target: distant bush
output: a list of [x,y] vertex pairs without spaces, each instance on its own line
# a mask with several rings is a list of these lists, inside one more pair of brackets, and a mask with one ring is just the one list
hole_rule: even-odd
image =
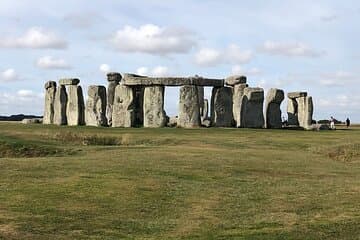
[[[320,120],[316,123],[323,124],[330,124],[330,120],[324,119],[325,120]],[[335,124],[342,124],[345,122],[342,122],[336,119],[334,119]]]

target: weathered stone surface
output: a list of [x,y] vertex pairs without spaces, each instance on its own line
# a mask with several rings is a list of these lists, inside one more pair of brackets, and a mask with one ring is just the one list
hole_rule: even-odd
[[288,116],[288,125],[291,126],[297,126],[299,125],[298,118],[298,105],[296,100],[294,99],[288,98],[287,112]]
[[68,98],[67,96],[66,87],[63,85],[59,85],[56,91],[54,103],[54,118],[53,120],[54,124],[61,125],[65,125],[67,124],[67,120],[66,111]]
[[288,95],[288,98],[292,99],[301,97],[305,97],[307,96],[307,92],[290,92],[286,95]]
[[21,123],[26,124],[36,124],[43,123],[43,119],[41,118],[31,118],[29,119],[23,119],[21,122]]
[[160,127],[164,127],[166,123],[166,114],[164,110],[164,90],[165,90],[163,86],[146,86],[144,92],[144,100],[143,104],[144,120],[144,127],[154,127],[152,128]]
[[54,106],[56,90],[56,82],[54,81],[48,81],[45,85],[45,103],[44,112],[43,123],[46,124],[53,124],[54,122]]
[[80,80],[76,78],[63,78],[65,79],[60,79],[59,81],[59,85],[78,85],[80,82]]
[[122,75],[120,73],[116,72],[110,72],[108,73],[107,74],[107,81],[111,82],[114,81],[118,83],[121,81],[122,77]]
[[241,125],[242,121],[242,117],[243,117],[241,113],[242,105],[242,100],[244,93],[244,89],[249,86],[245,83],[240,84],[234,85],[233,90],[233,104],[232,102],[233,113],[234,123],[236,127],[242,127]]
[[109,80],[107,91],[107,99],[106,114],[107,122],[109,126],[112,126],[112,120],[113,106],[115,94],[115,89],[119,84],[119,82],[117,81],[112,81],[114,80],[110,81]]
[[204,101],[204,87],[202,86],[197,86],[198,97],[200,110],[200,115],[202,118],[203,113]]
[[211,120],[212,126],[219,127],[231,127],[233,122],[232,103],[232,89],[229,87],[214,87],[212,91],[211,106]]
[[242,101],[242,111],[241,115],[243,115],[242,119],[244,123],[240,125],[243,127],[250,128],[263,128],[264,126],[263,106],[264,96],[264,90],[261,88],[250,88],[248,87],[244,89],[244,95]]
[[176,127],[177,126],[178,118],[177,116],[173,117],[170,117],[168,122],[167,125],[169,127]]
[[200,109],[198,95],[198,87],[193,85],[185,85],[180,88],[180,92],[179,109],[178,123],[177,126],[187,128],[200,127],[201,122],[200,113]]
[[309,97],[302,97],[296,98],[296,99],[298,106],[298,116],[299,126],[305,128],[305,129],[309,129],[312,124],[313,108],[313,104],[312,97],[308,96]]
[[114,101],[112,116],[112,126],[115,127],[133,127],[135,122],[135,109],[134,96],[134,92],[132,88],[124,85],[118,85],[115,90],[115,94]]
[[265,106],[265,127],[268,128],[282,128],[281,110],[280,107],[281,104],[284,99],[284,91],[279,89],[273,88],[271,88],[268,92],[267,94]]
[[202,126],[207,128],[211,127],[211,121],[208,119],[204,119],[206,120],[203,120],[201,124]]
[[137,85],[148,86],[156,85],[165,86],[180,86],[187,85],[210,86],[223,86],[224,84],[224,80],[222,79],[211,79],[199,77],[190,77],[186,78],[182,77],[151,77],[141,76],[133,74],[124,74],[123,83],[123,84],[131,86]]
[[66,110],[67,119],[67,123],[69,126],[73,126],[84,125],[85,123],[85,110],[83,94],[81,86],[71,85],[68,88],[68,98]]
[[91,126],[107,126],[107,122],[105,114],[106,114],[106,88],[103,86],[100,86],[92,85],[88,87],[88,97],[86,102],[85,113],[85,121],[86,125]]
[[209,119],[209,103],[208,99],[204,99],[203,104],[203,106],[201,116],[201,121],[203,121]]
[[246,84],[247,80],[246,76],[238,75],[232,75],[234,76],[230,76],[225,79],[225,84],[229,86],[233,86],[239,84]]

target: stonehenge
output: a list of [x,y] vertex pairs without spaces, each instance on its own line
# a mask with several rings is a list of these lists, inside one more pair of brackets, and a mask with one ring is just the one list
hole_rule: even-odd
[[284,91],[280,89],[272,88],[268,91],[266,98],[265,109],[265,128],[282,128],[281,110],[280,107],[281,104],[284,99]]
[[87,126],[107,126],[106,111],[106,88],[103,86],[101,86],[92,85],[88,87],[88,98],[86,102],[85,111],[85,122]]
[[[256,87],[249,87],[246,76],[235,75],[222,79],[203,78],[199,76],[189,77],[150,77],[127,73],[122,75],[116,72],[107,73],[107,86],[92,85],[88,86],[86,105],[84,103],[84,98],[79,78],[63,78],[58,81],[58,87],[55,81],[48,81],[45,85],[45,101],[43,123],[50,124],[76,126],[83,125],[91,126],[132,127],[161,128],[165,126],[187,128],[212,127],[261,128],[283,128],[285,124],[282,120],[281,105],[284,99],[284,90],[271,88],[264,99],[264,89]],[[286,95],[288,99],[287,112],[288,116],[287,127],[294,127],[306,129],[312,129],[312,118],[314,109],[312,97],[307,95],[307,92],[291,92]],[[180,87],[179,94],[178,116],[167,116],[164,107],[165,87]],[[204,93],[204,87],[212,87],[210,104]]]

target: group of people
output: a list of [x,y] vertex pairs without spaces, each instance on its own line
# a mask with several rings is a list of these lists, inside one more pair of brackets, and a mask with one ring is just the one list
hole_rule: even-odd
[[[330,129],[334,130],[336,129],[335,124],[335,118],[332,116],[331,115],[330,122]],[[348,117],[345,122],[347,128],[351,127],[350,126],[350,120]]]

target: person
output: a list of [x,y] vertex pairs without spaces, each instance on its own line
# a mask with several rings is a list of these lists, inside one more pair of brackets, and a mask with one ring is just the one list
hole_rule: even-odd
[[330,124],[330,129],[335,130],[335,120],[331,115]]
[[346,127],[349,128],[350,124],[350,119],[348,117],[346,120]]

